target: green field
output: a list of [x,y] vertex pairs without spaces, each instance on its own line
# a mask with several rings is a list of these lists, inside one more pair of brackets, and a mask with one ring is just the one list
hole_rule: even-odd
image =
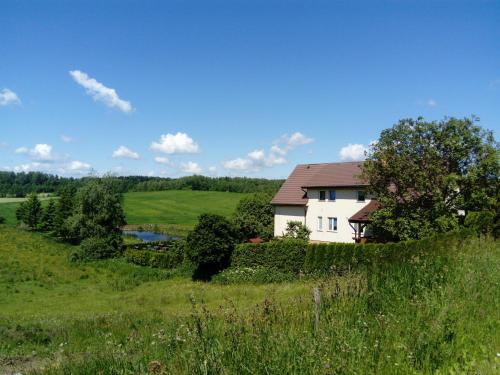
[[[340,276],[317,279],[310,278],[279,284],[257,285],[251,284],[221,285],[191,281],[186,270],[167,271],[127,264],[122,259],[80,264],[69,263],[68,257],[73,248],[45,237],[4,225],[0,229],[0,373],[89,374],[325,374],[338,373],[419,374],[498,373],[500,346],[500,245],[489,239],[473,239],[453,251],[454,256],[445,263],[431,259],[408,264],[393,264],[370,274],[360,271]],[[313,286],[321,289],[321,305],[315,305],[310,297]]]
[[[127,222],[132,225],[145,227],[144,224],[157,224],[159,228],[173,235],[184,235],[196,224],[198,216],[203,213],[212,213],[227,216],[232,214],[240,199],[248,195],[247,194],[223,192],[180,190],[181,191],[169,190],[171,191],[147,192],[134,192],[124,194],[124,206]],[[21,198],[0,198],[0,215],[6,218],[8,224],[16,224],[15,211]]]

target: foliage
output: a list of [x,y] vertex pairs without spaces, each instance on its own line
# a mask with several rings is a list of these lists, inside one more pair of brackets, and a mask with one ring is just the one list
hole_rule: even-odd
[[106,236],[94,236],[83,239],[78,249],[72,254],[71,261],[81,261],[96,260],[114,258],[121,255],[123,251],[121,236],[116,233],[112,233]]
[[187,236],[187,254],[189,259],[196,267],[194,277],[200,279],[209,279],[215,274],[228,266],[238,235],[233,225],[225,218],[219,215],[207,214],[203,214],[199,216],[199,221],[194,230]]
[[77,227],[80,240],[92,237],[100,237],[105,238],[114,234],[121,239],[121,232],[120,227],[125,224],[125,217],[122,206],[122,194],[117,191],[112,178],[106,178],[92,180],[78,191],[77,196],[77,203],[72,218],[72,223],[71,228]]
[[180,265],[184,260],[186,252],[186,240],[171,240],[169,241],[145,242],[128,245],[124,255],[127,261],[138,265],[155,267],[156,268],[174,268]]
[[274,233],[274,210],[271,204],[272,194],[266,193],[260,193],[241,199],[237,206],[233,216],[233,221],[241,236],[241,240],[244,242],[251,238],[260,237],[267,240],[273,237]]
[[78,238],[78,235],[76,229],[70,222],[66,223],[66,220],[71,217],[75,208],[76,198],[76,189],[72,186],[66,186],[60,190],[59,195],[59,199],[57,200],[56,209],[55,223],[54,225],[55,229],[54,234],[66,240],[73,242]]
[[283,237],[288,238],[293,238],[300,239],[308,242],[311,231],[306,225],[305,226],[302,222],[298,221],[289,221],[285,230]]
[[481,211],[477,212],[469,212],[466,217],[465,222],[465,226],[471,228],[478,233],[486,235],[492,235],[497,239],[500,235],[500,224],[499,215],[492,211]]
[[0,224],[4,224],[6,221],[6,219],[2,216],[0,214]]
[[263,284],[289,282],[296,280],[296,275],[292,273],[288,273],[277,270],[264,267],[258,267],[254,268],[246,267],[235,267],[237,268],[229,267],[213,277],[212,282],[218,284],[233,284],[244,283]]
[[41,217],[40,230],[50,232],[54,230],[57,217],[57,210],[55,201],[51,198],[48,202],[47,206],[43,209],[43,212]]
[[477,124],[477,118],[448,118],[439,122],[426,122],[422,118],[402,120],[391,128],[383,131],[377,143],[373,143],[363,166],[363,175],[383,208],[371,214],[373,234],[381,240],[400,240],[421,238],[436,232],[443,232],[456,229],[459,223],[458,210],[473,211],[498,210],[499,179],[500,171],[498,146],[491,131],[485,131]]
[[[276,192],[284,180],[275,180],[235,177],[219,177],[215,178],[202,176],[187,176],[176,179],[141,176],[116,176],[114,180],[115,188],[122,193],[136,191],[189,190],[230,192],[248,193],[263,192]],[[77,190],[89,182],[98,179],[92,176],[77,179],[57,176],[39,172],[20,173],[0,171],[0,197],[6,196],[23,197],[30,193],[53,193],[60,194],[62,190],[67,189]]]
[[287,273],[299,273],[304,268],[304,261],[306,254],[307,242],[301,239],[287,238],[258,244],[244,243],[237,246],[231,259],[231,266],[237,268],[245,267],[252,268],[256,268],[260,267],[278,270]]
[[21,222],[28,226],[32,230],[36,230],[39,226],[42,214],[42,207],[41,203],[36,194],[32,193],[28,196],[28,199],[20,204],[16,211],[16,218]]

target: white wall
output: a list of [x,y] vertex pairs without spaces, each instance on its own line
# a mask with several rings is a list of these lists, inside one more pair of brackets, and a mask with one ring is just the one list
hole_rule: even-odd
[[305,206],[275,206],[274,225],[274,235],[279,237],[283,235],[286,229],[288,221],[298,221],[304,224],[305,220]]
[[[357,189],[336,189],[336,201],[328,201],[329,196],[328,189],[320,189],[326,191],[326,201],[319,201],[319,189],[317,190],[308,190],[308,206],[306,220],[306,224],[311,231],[310,240],[314,241],[335,242],[353,242],[354,232],[348,221],[349,218],[370,202],[371,197],[367,194],[364,202],[357,202]],[[335,232],[328,230],[328,217],[337,217],[337,231]],[[318,217],[323,216],[323,229],[318,231]]]

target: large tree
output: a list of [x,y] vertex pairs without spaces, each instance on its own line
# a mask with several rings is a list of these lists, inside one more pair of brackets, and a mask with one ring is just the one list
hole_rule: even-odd
[[19,206],[16,211],[16,218],[21,222],[28,226],[30,229],[35,230],[38,228],[42,214],[42,206],[40,201],[35,193],[30,193],[26,201],[22,202]]
[[391,128],[382,131],[380,139],[372,144],[363,167],[363,177],[368,181],[382,208],[371,214],[373,233],[381,239],[392,240],[419,238],[437,231],[445,231],[459,226],[461,210],[465,213],[472,211],[498,210],[499,179],[499,147],[491,131],[483,130],[478,124],[478,119],[474,117],[465,119],[447,118],[438,122],[426,122],[422,118],[401,120]]
[[274,227],[274,210],[271,204],[272,194],[266,193],[258,193],[241,199],[237,206],[233,217],[233,221],[240,234],[241,238],[240,239],[244,241],[254,237],[260,237],[264,239],[269,239],[273,237]]

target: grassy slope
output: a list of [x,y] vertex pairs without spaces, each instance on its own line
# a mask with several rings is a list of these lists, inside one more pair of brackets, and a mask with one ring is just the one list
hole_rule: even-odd
[[[192,282],[186,277],[172,277],[168,272],[138,267],[117,260],[72,266],[66,259],[72,248],[39,235],[0,225],[0,362],[0,370],[14,372],[43,367],[47,373],[95,374],[104,370],[108,373],[145,373],[150,361],[157,361],[169,373],[381,373],[432,373],[439,369],[444,373],[493,373],[499,361],[496,353],[500,352],[499,322],[500,318],[500,245],[491,241],[475,240],[459,251],[452,263],[443,265],[417,260],[415,264],[388,266],[370,279],[371,291],[367,293],[367,275],[357,274],[317,281],[301,281],[276,285],[236,285],[222,286]],[[322,299],[317,330],[310,291],[315,284],[321,287]],[[193,307],[189,300],[191,295],[198,302]]]

